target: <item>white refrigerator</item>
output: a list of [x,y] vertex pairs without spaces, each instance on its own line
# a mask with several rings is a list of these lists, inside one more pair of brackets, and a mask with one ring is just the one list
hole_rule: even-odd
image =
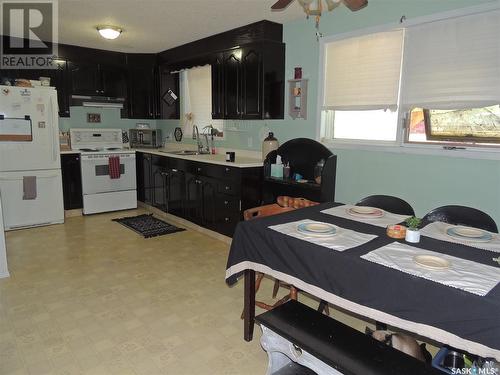
[[58,119],[57,91],[52,88],[28,88],[4,86],[0,86],[0,190],[5,230],[9,230],[60,223],[64,223],[64,216],[62,182],[60,161]]

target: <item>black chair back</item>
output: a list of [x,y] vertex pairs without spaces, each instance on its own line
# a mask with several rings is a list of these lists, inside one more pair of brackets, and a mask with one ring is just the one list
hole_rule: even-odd
[[411,205],[402,199],[397,197],[385,195],[373,195],[364,198],[355,204],[358,206],[366,206],[379,208],[391,213],[403,215],[414,216],[415,214],[414,210]]
[[487,214],[477,209],[469,207],[456,205],[450,205],[444,206],[432,210],[424,216],[422,226],[432,222],[439,221],[455,225],[461,225],[468,226],[485,230],[496,233],[498,233],[498,229],[494,220]]

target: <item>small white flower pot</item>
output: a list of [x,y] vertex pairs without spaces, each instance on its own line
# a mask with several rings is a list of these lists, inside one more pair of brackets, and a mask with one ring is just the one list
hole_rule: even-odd
[[420,240],[420,231],[418,230],[413,230],[407,229],[405,239],[406,242],[414,243],[418,243]]

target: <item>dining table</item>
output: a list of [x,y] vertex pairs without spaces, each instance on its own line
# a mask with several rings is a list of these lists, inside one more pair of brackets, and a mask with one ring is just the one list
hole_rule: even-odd
[[[500,267],[498,260],[500,253],[500,241],[495,233],[489,234],[491,243],[457,240],[451,237],[427,235],[424,226],[420,242],[411,244],[388,236],[385,229],[392,219],[395,225],[404,218],[384,212],[385,216],[367,220],[346,214],[351,206],[333,202],[239,223],[234,234],[228,257],[226,271],[226,282],[230,287],[244,277],[244,340],[252,341],[255,315],[255,273],[260,272],[293,286],[334,306],[370,320],[383,323],[395,329],[412,333],[420,337],[486,358],[500,359]],[[296,231],[302,223],[322,223],[336,228],[336,232],[329,236],[308,236]],[[422,267],[414,263],[418,256],[436,255],[447,262],[442,269]]]

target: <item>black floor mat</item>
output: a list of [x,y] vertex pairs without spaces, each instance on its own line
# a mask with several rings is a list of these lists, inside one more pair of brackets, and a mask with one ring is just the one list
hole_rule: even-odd
[[114,219],[113,220],[125,226],[142,235],[147,238],[169,234],[183,231],[186,229],[179,228],[154,217],[152,214],[145,214],[137,216]]

